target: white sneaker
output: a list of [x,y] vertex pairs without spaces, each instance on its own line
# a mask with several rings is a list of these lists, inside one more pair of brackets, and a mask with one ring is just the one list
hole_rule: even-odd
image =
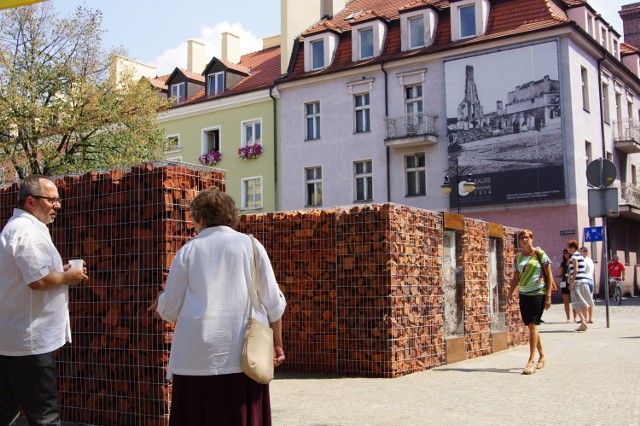
[[585,331],[587,330],[587,326],[586,323],[582,322],[578,328],[577,327],[576,331]]

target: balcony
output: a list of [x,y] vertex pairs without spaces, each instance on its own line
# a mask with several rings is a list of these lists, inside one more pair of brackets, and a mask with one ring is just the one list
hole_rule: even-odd
[[437,136],[435,130],[435,120],[437,117],[424,113],[417,114],[405,115],[397,117],[389,117],[385,118],[387,133],[385,140],[385,145],[394,148],[405,148],[437,144]]
[[619,212],[620,216],[636,221],[640,221],[640,186],[629,183],[621,183],[617,182],[617,186],[619,187]]
[[613,135],[614,143],[614,147],[618,150],[627,154],[640,153],[640,124],[637,120],[631,119],[621,120],[613,123],[614,137]]

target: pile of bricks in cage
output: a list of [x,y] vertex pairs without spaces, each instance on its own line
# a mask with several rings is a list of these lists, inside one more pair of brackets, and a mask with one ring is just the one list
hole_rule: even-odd
[[[56,352],[62,417],[67,421],[112,425],[167,425],[170,401],[170,388],[165,380],[172,327],[155,319],[147,309],[162,288],[172,259],[176,252],[193,234],[193,225],[189,219],[189,202],[199,190],[213,185],[225,191],[224,171],[204,167],[166,163],[146,163],[128,168],[66,176],[55,179],[62,199],[62,208],[51,229],[53,240],[65,261],[74,258],[85,259],[90,281],[69,289],[72,342]],[[3,188],[0,192],[0,217],[3,226],[11,215],[17,199],[17,183]]]
[[[225,190],[224,171],[187,165],[143,164],[124,169],[57,178],[64,207],[52,227],[52,235],[64,259],[82,258],[86,261],[91,281],[69,289],[73,342],[57,352],[61,402],[65,420],[96,424],[167,425],[171,388],[165,377],[173,327],[153,318],[147,309],[164,285],[170,264],[177,250],[195,234],[187,206],[200,189],[213,185]],[[443,214],[388,203],[337,208],[243,215],[238,230],[255,235],[265,246],[288,304],[282,324],[287,360],[279,371],[378,377],[397,377],[445,364],[442,254]],[[465,218],[462,227],[465,276],[464,301],[466,357],[470,358],[491,353],[491,335],[488,303],[487,223]],[[506,285],[502,290],[509,345],[526,343],[527,331],[519,322],[517,305],[508,302]],[[498,266],[504,282],[512,273],[514,230],[504,227],[503,262]],[[17,185],[0,188],[0,225],[9,218],[16,199]]]

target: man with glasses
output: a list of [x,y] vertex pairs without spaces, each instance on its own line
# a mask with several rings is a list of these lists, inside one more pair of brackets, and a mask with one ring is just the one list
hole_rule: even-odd
[[53,243],[47,225],[53,222],[62,205],[56,185],[45,176],[33,175],[23,180],[18,191],[18,206],[0,234],[0,425],[8,425],[13,423],[22,409],[31,425],[60,425],[59,409],[53,352],[71,340],[68,304],[68,286],[78,284],[87,278],[84,268],[74,268],[63,264],[61,257]]

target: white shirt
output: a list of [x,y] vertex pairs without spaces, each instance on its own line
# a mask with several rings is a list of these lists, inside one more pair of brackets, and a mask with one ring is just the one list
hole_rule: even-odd
[[585,274],[588,279],[593,280],[594,278],[594,272],[595,266],[593,260],[589,257],[584,257],[585,267]]
[[48,227],[29,213],[20,209],[15,209],[13,215],[0,234],[0,354],[7,356],[19,356],[49,353],[71,341],[71,336],[68,306],[68,287],[64,285],[45,291],[31,289],[27,285],[47,276],[51,272],[63,272],[62,260],[52,241]]
[[[253,262],[253,247],[250,237],[225,226],[217,226],[204,229],[198,235],[179,250],[172,262],[165,289],[158,297],[157,311],[165,321],[176,322],[168,368],[168,379],[174,374],[195,376],[228,374],[241,372],[240,361],[247,321]],[[254,318],[265,324],[276,321],[283,315],[286,305],[284,297],[280,291],[268,256],[263,246],[256,241],[259,262],[258,267],[259,283],[263,307],[254,311]]]

